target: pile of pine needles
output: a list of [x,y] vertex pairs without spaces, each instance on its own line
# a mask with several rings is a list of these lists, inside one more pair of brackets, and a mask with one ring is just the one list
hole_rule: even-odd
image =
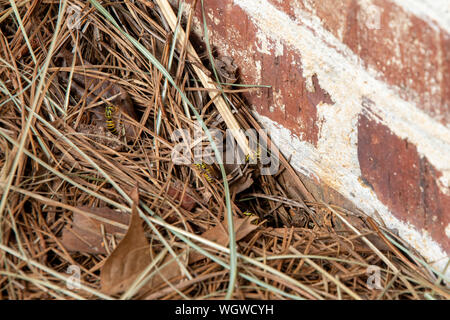
[[[193,6],[170,7],[166,0],[115,1],[41,0],[6,1],[0,0],[0,298],[5,299],[419,299],[449,299],[444,275],[435,270],[394,234],[360,212],[353,212],[315,200],[281,153],[278,173],[262,176],[257,160],[224,165],[219,161],[225,152],[211,139],[210,130],[222,132],[232,128],[238,146],[248,155],[241,129],[261,129],[239,93],[246,90],[271,90],[264,87],[239,85],[233,72],[237,69],[227,57],[218,57],[208,43],[207,24],[203,24],[205,38],[204,51],[195,50],[189,37],[192,26],[192,7],[198,5],[204,13],[204,1],[195,1]],[[175,137],[177,132],[184,132],[185,158],[192,160],[194,147],[209,148],[216,163],[212,165],[174,162],[173,155],[180,143]],[[204,132],[196,141],[185,136],[196,137],[197,131]],[[276,150],[265,135],[266,145]]]

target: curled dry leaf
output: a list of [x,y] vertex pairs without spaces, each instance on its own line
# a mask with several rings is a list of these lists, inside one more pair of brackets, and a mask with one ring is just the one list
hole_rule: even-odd
[[140,218],[137,210],[138,196],[137,187],[130,195],[133,201],[131,220],[129,227],[125,236],[116,248],[106,260],[101,270],[101,287],[102,291],[108,294],[113,295],[124,291],[133,283],[136,278],[151,262],[150,255],[150,247],[146,237],[142,219]]
[[238,67],[233,63],[233,59],[232,58],[227,56],[224,56],[219,59],[215,59],[215,66],[219,75],[221,79],[221,81],[228,83],[232,83],[236,82],[237,78],[237,75],[236,77]]
[[[233,219],[236,242],[237,241],[241,240],[253,231],[259,227],[251,222],[257,218],[257,216],[250,216],[252,217],[240,218],[234,217]],[[204,232],[201,236],[206,239],[217,243],[223,246],[228,245],[229,239],[227,225],[225,220],[224,225],[218,225]],[[190,264],[194,263],[204,258],[204,256],[197,252],[191,252],[189,259]]]
[[105,219],[125,225],[128,225],[130,216],[120,212],[118,212],[106,207],[99,208],[81,207],[77,208],[98,217],[104,218],[102,221],[92,218],[77,211],[73,212],[73,219],[71,227],[67,226],[63,229],[61,242],[67,251],[78,252],[89,254],[107,254],[105,247],[104,239],[102,233],[101,225],[103,224],[107,239],[111,235],[122,237],[125,232],[124,229],[112,224],[104,222]]
[[192,209],[196,206],[197,202],[194,198],[194,191],[189,187],[186,188],[184,195],[183,194],[183,185],[177,184],[177,183],[173,186],[169,186],[167,193],[170,197],[176,201],[182,202],[179,204],[182,208],[188,211],[192,211]]
[[239,193],[244,191],[251,187],[253,185],[254,181],[252,177],[252,170],[248,170],[244,175],[235,181],[233,183],[230,188],[230,192],[233,194],[239,194]]
[[[144,297],[155,291],[160,289],[158,288],[167,281],[176,280],[180,279],[182,272],[177,262],[173,256],[167,253],[165,257],[158,267],[158,273],[153,276],[151,280],[141,289],[139,295]],[[178,257],[178,259],[183,265],[187,265],[187,250],[184,250]]]
[[[142,219],[139,215],[137,208],[139,201],[137,187],[130,196],[133,201],[131,220],[127,233],[117,247],[106,260],[101,270],[101,290],[105,293],[113,295],[126,291],[137,278],[147,267],[151,263],[152,259],[155,255],[152,250],[146,237]],[[168,254],[159,265],[158,271],[139,291],[138,295],[149,292],[153,289],[170,280],[181,276],[181,271],[179,267],[178,262],[174,260],[172,256]]]

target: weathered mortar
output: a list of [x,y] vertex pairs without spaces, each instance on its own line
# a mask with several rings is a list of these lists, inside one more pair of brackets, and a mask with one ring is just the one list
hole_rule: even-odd
[[[272,138],[298,171],[305,176],[339,192],[343,197],[333,192],[315,190],[315,195],[327,201],[349,206],[343,198],[369,214],[377,211],[388,227],[397,229],[402,237],[408,241],[439,268],[445,267],[450,249],[450,124],[450,4],[444,0],[408,1],[407,7],[399,0],[332,0],[314,1],[308,0],[288,1],[266,0],[205,0],[210,39],[220,55],[233,57],[240,70],[240,81],[249,84],[267,84],[273,87],[244,95],[254,108],[255,114],[263,125],[270,131]],[[201,11],[199,7],[194,21],[196,34],[202,35]]]

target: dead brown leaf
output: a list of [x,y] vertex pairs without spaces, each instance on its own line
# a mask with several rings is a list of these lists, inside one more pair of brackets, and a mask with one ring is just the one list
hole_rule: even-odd
[[181,203],[180,206],[184,209],[188,211],[192,211],[192,209],[196,206],[197,202],[190,194],[194,194],[194,191],[190,188],[188,186],[182,198],[183,190],[183,185],[176,184],[173,186],[169,186],[167,193],[170,197],[176,201],[180,201],[181,199]]
[[[107,254],[101,229],[101,225],[103,225],[107,237],[110,235],[121,236],[125,233],[124,229],[89,217],[79,212],[73,212],[73,221],[71,226],[66,226],[63,230],[61,242],[67,251],[95,254]],[[123,213],[118,212],[106,207],[99,208],[81,207],[77,208],[93,215],[126,225],[129,223],[129,216]]]
[[143,222],[137,210],[137,205],[139,202],[138,191],[136,187],[130,196],[133,201],[131,220],[127,233],[117,247],[106,260],[101,270],[101,290],[106,293],[112,295],[122,292],[132,284],[136,278],[151,262],[150,253],[150,247],[144,231]]
[[[139,203],[138,191],[136,187],[130,196],[133,201],[131,220],[127,233],[123,239],[105,262],[101,270],[101,290],[107,294],[114,295],[126,290],[146,268],[151,262],[154,254],[145,235],[143,224],[143,220],[141,219],[137,210],[137,203]],[[140,289],[140,293],[147,293],[154,288],[156,288],[165,282],[175,278],[179,278],[182,274],[177,261],[169,254],[161,261],[158,272]]]
[[[153,277],[140,291],[139,296],[146,296],[155,291],[155,289],[159,289],[160,286],[168,281],[179,279],[181,277],[182,273],[178,264],[178,263],[173,256],[167,253],[165,257],[161,263],[159,263],[158,272]],[[181,264],[187,265],[187,263],[186,250],[178,258]]]
[[224,56],[219,59],[214,59],[216,69],[222,81],[228,83],[232,83],[236,82],[237,78],[236,76],[238,67],[233,63],[233,59],[232,58],[227,56]]
[[[252,224],[252,221],[258,217],[250,216],[252,217],[240,218],[234,217],[233,221],[236,241],[239,241],[245,237],[253,231],[259,227],[256,225]],[[218,225],[204,232],[201,236],[206,239],[217,243],[223,246],[227,245],[229,240],[226,221],[223,225]],[[205,257],[203,255],[197,252],[191,252],[189,259],[190,264],[197,262]]]
[[254,181],[252,177],[252,171],[249,170],[241,177],[235,181],[233,183],[230,187],[230,192],[233,194],[237,194],[246,190],[253,185]]

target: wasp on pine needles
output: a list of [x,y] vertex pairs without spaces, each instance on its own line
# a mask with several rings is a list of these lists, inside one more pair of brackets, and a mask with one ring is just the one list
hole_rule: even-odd
[[259,220],[259,217],[254,213],[247,210],[243,212],[243,216],[244,215],[248,217],[254,217],[254,220],[250,223],[257,225]]
[[201,163],[196,163],[195,165],[201,172],[202,170],[203,175],[206,179],[207,181],[211,183],[213,180],[213,175],[212,170],[213,170],[211,166],[206,164],[203,162]]
[[116,110],[116,107],[111,105],[107,105],[105,109],[106,126],[109,131],[113,134],[117,134],[118,133],[117,129],[113,116]]

